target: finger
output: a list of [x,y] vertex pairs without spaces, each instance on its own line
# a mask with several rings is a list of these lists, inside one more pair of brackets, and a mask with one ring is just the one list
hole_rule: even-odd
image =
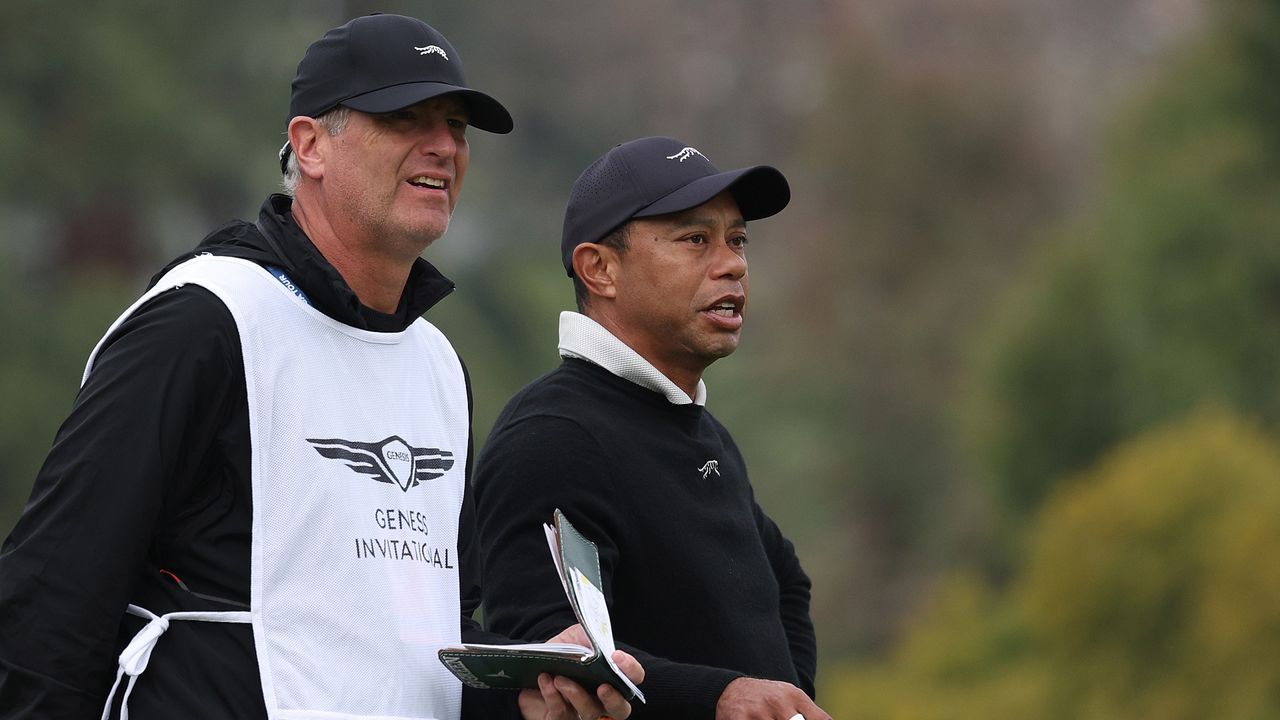
[[546,673],[541,673],[538,678],[539,689],[546,707],[546,715],[547,719],[573,718],[572,712],[566,704],[561,693],[557,688],[551,676]]
[[831,716],[806,697],[804,703],[796,714],[795,720],[802,718],[805,720],[832,720]]
[[519,693],[517,700],[517,705],[522,718],[529,719],[536,719],[545,720],[546,716],[546,706],[539,689],[522,689]]
[[618,650],[613,653],[612,658],[615,663],[632,682],[638,684],[643,682],[645,675],[644,669],[637,659],[624,651]]
[[593,719],[605,713],[603,705],[590,693],[577,683],[567,678],[557,676],[554,680],[554,686],[562,697],[568,701],[579,718]]
[[629,717],[632,709],[630,704],[618,690],[608,685],[602,685],[597,690],[597,696],[604,708],[605,714],[615,720],[624,720]]
[[562,631],[553,642],[558,642],[585,645],[591,645],[590,640],[585,631],[580,624],[575,624]]

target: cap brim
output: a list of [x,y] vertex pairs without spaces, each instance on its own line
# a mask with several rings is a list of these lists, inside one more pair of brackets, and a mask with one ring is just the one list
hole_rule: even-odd
[[679,212],[701,205],[727,190],[731,192],[745,221],[755,220],[772,216],[786,207],[790,199],[789,185],[782,173],[773,167],[761,165],[721,173],[700,178],[674,191],[632,215],[632,217],[649,217]]
[[366,93],[344,100],[340,104],[366,113],[380,113],[398,110],[434,97],[446,94],[456,94],[462,97],[466,103],[469,115],[468,124],[484,131],[500,134],[510,133],[513,128],[513,119],[503,105],[493,98],[476,90],[438,82],[415,82],[388,87]]

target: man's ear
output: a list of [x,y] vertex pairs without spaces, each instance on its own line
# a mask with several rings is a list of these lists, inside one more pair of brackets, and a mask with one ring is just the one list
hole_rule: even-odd
[[293,153],[297,158],[300,173],[315,180],[323,176],[323,155],[320,151],[323,140],[327,139],[328,135],[314,118],[303,116],[296,116],[290,122],[288,128],[288,136]]
[[574,272],[591,296],[596,296],[613,299],[617,294],[616,277],[620,264],[620,256],[614,248],[596,243],[583,243],[576,246],[572,255],[572,265]]

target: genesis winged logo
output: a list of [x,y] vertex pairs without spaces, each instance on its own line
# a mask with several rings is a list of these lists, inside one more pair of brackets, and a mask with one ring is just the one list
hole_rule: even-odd
[[686,147],[677,153],[671,156],[667,156],[667,159],[672,160],[676,160],[682,163],[695,155],[702,157],[706,160],[710,161],[699,151],[695,148],[691,147]]
[[444,49],[437,45],[429,45],[424,47],[414,47],[415,50],[419,51],[420,55],[437,54],[444,58],[447,61],[448,57]]
[[414,448],[398,436],[391,436],[380,442],[368,443],[339,439],[307,439],[323,457],[343,462],[356,473],[369,476],[376,481],[398,485],[405,492],[423,482],[443,476],[454,465],[453,452],[434,448]]

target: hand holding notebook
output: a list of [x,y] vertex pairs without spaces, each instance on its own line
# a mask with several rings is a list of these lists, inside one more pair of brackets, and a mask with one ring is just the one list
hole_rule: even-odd
[[578,533],[558,508],[554,514],[554,525],[544,525],[554,563],[567,597],[589,641],[591,646],[560,643],[542,643],[507,645],[464,644],[442,648],[438,653],[441,662],[466,685],[479,688],[537,688],[537,677],[542,673],[567,677],[590,689],[600,684],[613,685],[627,700],[644,702],[644,695],[617,666],[611,657],[615,649],[607,605],[604,596],[596,545]]

